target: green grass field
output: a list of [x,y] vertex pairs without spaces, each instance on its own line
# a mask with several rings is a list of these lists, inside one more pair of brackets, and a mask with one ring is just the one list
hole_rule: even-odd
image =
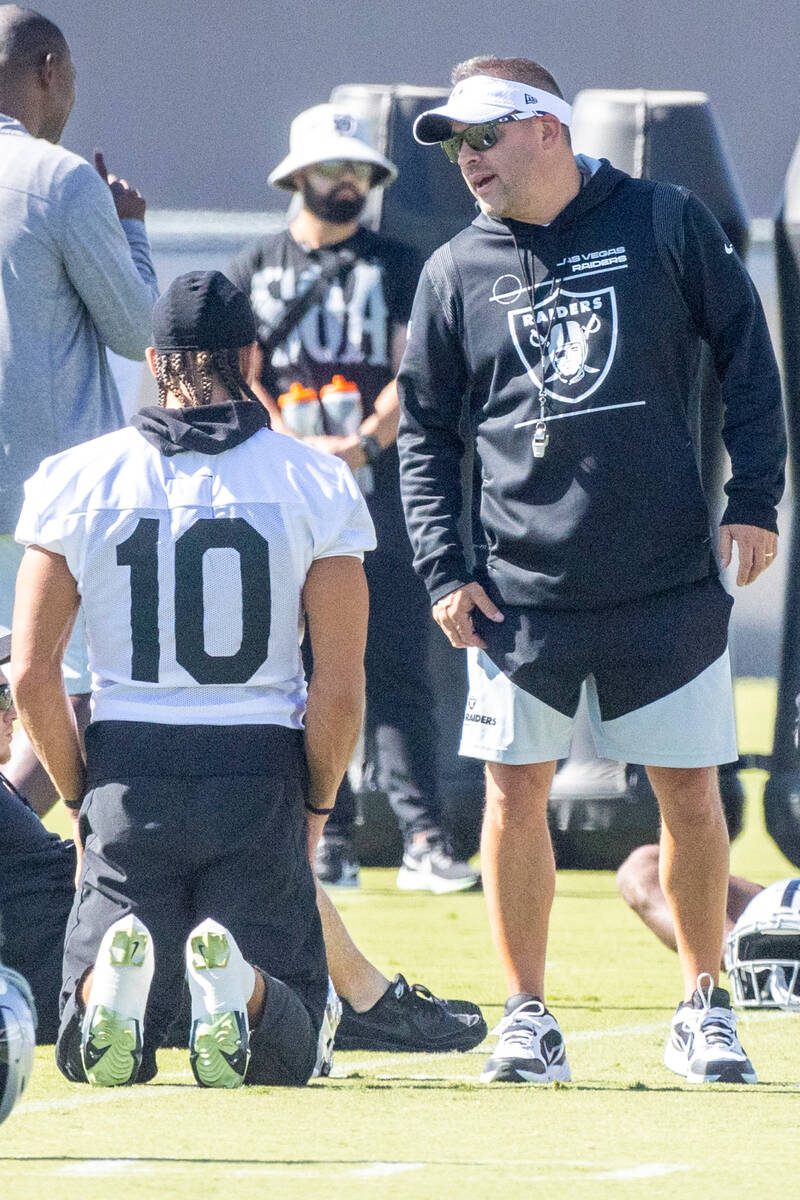
[[[70,1085],[56,1072],[51,1047],[39,1048],[34,1078],[22,1102],[0,1130],[0,1196],[9,1200],[44,1196],[126,1200],[130,1197],[310,1197],[340,1195],[357,1200],[463,1196],[478,1200],[516,1195],[587,1197],[706,1197],[720,1191],[756,1189],[760,1200],[792,1194],[800,1160],[800,1018],[761,1011],[740,1016],[741,1037],[763,1081],[756,1087],[692,1087],[663,1069],[661,1057],[671,1012],[680,995],[677,959],[657,943],[617,897],[611,872],[562,872],[559,877],[550,948],[549,1000],[565,1031],[574,1083],[556,1088],[479,1085],[478,1074],[492,1040],[467,1055],[337,1054],[332,1077],[299,1090],[201,1091],[194,1086],[185,1051],[162,1051],[157,1081],[134,1089],[103,1091]],[[361,890],[336,899],[357,942],[389,976],[399,970],[442,994],[467,996],[482,1003],[490,1027],[500,1018],[503,990],[480,894],[440,898],[397,893],[392,871],[367,870]],[[763,832],[760,801],[765,774],[749,771],[746,829],[733,848],[733,870],[764,883],[796,873]],[[768,752],[775,707],[772,681],[743,681],[737,694],[742,751]]]

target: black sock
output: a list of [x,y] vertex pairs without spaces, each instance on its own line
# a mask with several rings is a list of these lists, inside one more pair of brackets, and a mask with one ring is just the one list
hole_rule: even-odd
[[544,1001],[539,997],[529,993],[520,993],[511,996],[506,1000],[504,1010],[505,1015],[508,1015],[523,1004],[531,1001],[535,1001],[541,1005],[545,1009]]

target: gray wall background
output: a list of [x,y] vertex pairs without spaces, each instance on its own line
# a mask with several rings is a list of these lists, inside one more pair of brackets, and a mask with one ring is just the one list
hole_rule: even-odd
[[346,82],[447,85],[452,64],[475,53],[520,54],[537,59],[554,72],[568,98],[584,87],[682,88],[707,91],[720,121],[752,216],[773,216],[791,152],[800,134],[800,4],[795,0],[669,0],[665,3],[640,0],[508,0],[500,6],[483,0],[404,0],[303,0],[295,5],[266,0],[28,0],[61,26],[71,46],[78,73],[78,99],[63,140],[67,147],[89,157],[95,144],[104,147],[109,164],[141,188],[153,208],[253,210],[284,207],[285,199],[266,185],[266,174],[285,152],[290,121],[301,109],[326,99],[333,85]]

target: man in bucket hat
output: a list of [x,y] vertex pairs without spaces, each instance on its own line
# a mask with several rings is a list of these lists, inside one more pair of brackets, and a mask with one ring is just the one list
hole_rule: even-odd
[[[424,589],[415,577],[400,504],[396,448],[397,396],[394,378],[401,357],[419,264],[410,249],[359,224],[371,189],[388,186],[396,177],[396,167],[370,144],[368,122],[338,104],[321,104],[302,113],[291,124],[289,153],[268,176],[273,186],[298,193],[303,203],[287,229],[247,247],[232,264],[231,276],[249,296],[256,315],[259,345],[256,392],[272,414],[274,427],[284,428],[276,401],[297,382],[311,398],[340,374],[360,392],[361,418],[345,429],[326,424],[310,438],[315,445],[344,459],[356,472],[376,528],[378,547],[365,563],[371,599],[366,665],[367,678],[366,751],[401,826],[405,847],[399,887],[446,892],[474,887],[479,874],[455,856],[442,825],[441,803],[436,790],[435,729],[431,720],[433,697],[425,656],[422,652],[430,617]],[[326,885],[357,886],[359,868],[352,845],[354,799],[345,779],[315,858],[319,877]]]

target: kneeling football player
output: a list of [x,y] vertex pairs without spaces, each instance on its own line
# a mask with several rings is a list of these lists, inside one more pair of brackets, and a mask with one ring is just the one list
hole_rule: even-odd
[[[314,1069],[328,990],[325,950],[306,844],[306,813],[329,810],[358,733],[363,703],[363,656],[368,603],[361,556],[374,546],[374,532],[363,500],[344,462],[269,430],[266,414],[245,383],[256,329],[246,297],[218,272],[195,272],[176,279],[154,310],[154,343],[147,356],[159,386],[159,406],[137,413],[130,427],[46,459],[28,486],[16,537],[27,546],[18,578],[11,666],[19,717],[55,786],[72,810],[81,871],[65,940],[58,1064],[68,1078],[108,1086],[147,1080],[156,1073],[155,1055],[179,1002],[185,970],[192,994],[191,1064],[200,1085],[304,1084]],[[81,602],[87,621],[93,688],[85,759],[60,674],[60,655]],[[313,645],[315,669],[307,694],[298,645],[304,615]]]

